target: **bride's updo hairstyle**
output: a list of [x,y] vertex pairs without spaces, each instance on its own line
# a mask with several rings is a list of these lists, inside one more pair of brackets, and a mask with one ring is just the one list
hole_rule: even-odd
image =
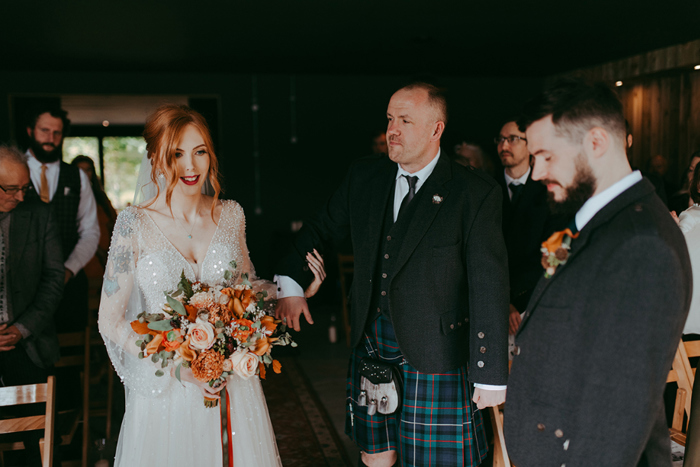
[[[188,107],[183,105],[166,104],[157,108],[154,113],[150,115],[146,122],[143,136],[146,142],[147,157],[151,160],[152,168],[150,177],[157,189],[156,199],[160,194],[161,187],[156,178],[162,173],[167,177],[165,189],[166,193],[166,204],[170,207],[172,193],[178,182],[180,176],[176,159],[176,152],[177,146],[187,126],[192,125],[197,128],[204,141],[209,158],[209,165],[208,180],[214,190],[211,211],[213,220],[215,209],[221,189],[219,179],[218,162],[214,152],[213,144],[208,125],[201,114]],[[153,203],[154,199],[147,206]]]

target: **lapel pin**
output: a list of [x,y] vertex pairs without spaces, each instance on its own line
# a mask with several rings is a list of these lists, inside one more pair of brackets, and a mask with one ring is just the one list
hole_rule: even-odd
[[443,200],[444,198],[440,196],[437,194],[435,194],[432,199],[433,204],[439,205]]

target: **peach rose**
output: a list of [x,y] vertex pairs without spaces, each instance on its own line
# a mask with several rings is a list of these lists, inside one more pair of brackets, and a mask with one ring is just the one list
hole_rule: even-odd
[[196,323],[189,327],[188,333],[190,346],[194,349],[199,350],[205,350],[210,348],[214,343],[216,337],[216,333],[214,327],[210,323],[206,322],[207,323]]
[[229,372],[233,370],[233,364],[231,360],[229,359],[225,359],[223,365],[223,371],[225,372]]
[[233,371],[239,376],[244,379],[248,379],[256,374],[259,363],[257,356],[247,351],[237,351],[232,354],[230,358],[233,367]]

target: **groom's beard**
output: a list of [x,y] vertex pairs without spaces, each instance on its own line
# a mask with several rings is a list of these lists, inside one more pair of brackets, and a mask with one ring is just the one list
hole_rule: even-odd
[[[557,215],[561,215],[567,219],[572,219],[588,199],[592,197],[595,192],[597,185],[597,181],[590,166],[582,154],[576,156],[575,163],[576,173],[572,185],[566,188],[566,198],[562,201],[555,201],[553,193],[549,191],[547,200],[551,213]],[[552,183],[553,182],[545,179],[544,184]]]
[[[34,155],[39,162],[46,163],[50,163],[55,162],[62,159],[62,143],[58,146],[56,146],[52,143],[48,143],[42,144],[38,142],[32,137],[30,143],[30,147]],[[54,148],[49,151],[44,150],[44,146],[50,146]]]

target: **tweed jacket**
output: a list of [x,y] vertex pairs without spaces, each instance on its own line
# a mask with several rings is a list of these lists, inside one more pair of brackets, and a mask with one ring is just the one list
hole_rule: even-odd
[[12,305],[12,323],[20,323],[30,332],[29,336],[20,340],[19,344],[37,366],[44,368],[56,362],[59,357],[59,347],[54,324],[54,314],[62,297],[65,272],[61,247],[60,234],[49,205],[39,202],[26,201],[21,203],[11,212],[10,229],[10,245],[8,260],[10,273],[8,279],[8,297]]
[[[505,385],[507,377],[508,274],[506,253],[501,230],[502,190],[492,178],[454,163],[443,155],[410,204],[416,203],[411,221],[403,237],[387,292],[391,318],[400,349],[410,364],[425,373],[445,372],[469,363],[469,379],[476,383]],[[313,279],[304,262],[305,253],[314,247],[318,249],[340,240],[350,232],[355,254],[354,274],[350,302],[351,311],[352,347],[360,342],[370,311],[374,277],[378,266],[384,213],[393,191],[398,165],[385,156],[373,156],[356,161],[340,187],[316,216],[305,224],[293,242],[293,250],[280,264],[278,271],[305,286]]]
[[642,180],[626,190],[597,213],[583,228],[572,244],[568,262],[557,269],[551,278],[542,278],[535,289],[516,337],[516,350],[509,381],[505,412],[505,437],[511,459],[517,467],[576,466],[635,466],[645,458],[643,465],[670,466],[670,447],[662,405],[662,394],[688,311],[692,290],[691,265],[683,236],[648,180]]

